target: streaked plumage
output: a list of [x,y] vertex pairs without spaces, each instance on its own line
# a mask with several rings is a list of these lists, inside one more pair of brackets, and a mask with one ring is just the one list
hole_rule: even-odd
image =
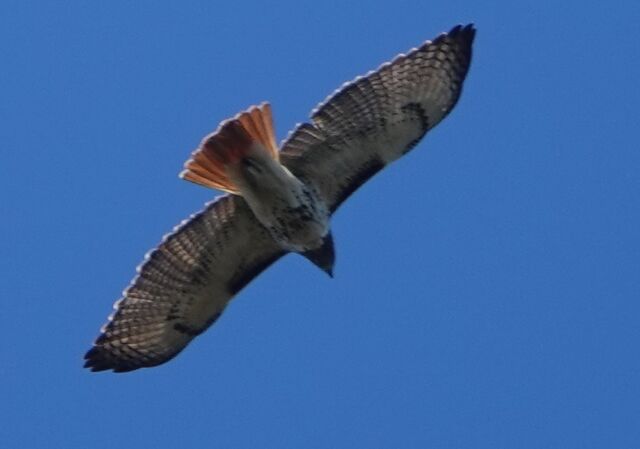
[[93,346],[85,356],[85,366],[97,371],[110,369],[117,372],[158,365],[172,358],[219,317],[230,300],[253,278],[286,253],[298,252],[330,274],[334,263],[333,242],[329,226],[329,217],[350,194],[381,169],[413,148],[427,132],[444,118],[457,102],[468,70],[475,31],[472,25],[458,26],[370,73],[344,85],[313,111],[310,122],[299,125],[277,151],[269,105],[254,107],[223,123],[216,132],[206,137],[185,165],[184,178],[203,185],[229,192],[206,206],[204,210],[186,220],[149,253]]

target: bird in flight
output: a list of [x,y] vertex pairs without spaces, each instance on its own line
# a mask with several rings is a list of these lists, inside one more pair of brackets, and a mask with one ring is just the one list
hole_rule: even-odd
[[312,111],[309,122],[298,125],[277,149],[270,106],[266,103],[251,108],[222,123],[214,133],[206,136],[187,162],[180,177],[203,186],[227,192],[175,228],[145,258],[132,282],[114,306],[114,311],[90,350],[85,354],[85,366],[93,371],[111,370],[121,372],[159,365],[173,358],[194,338],[215,322],[235,295],[256,276],[284,255],[292,252],[300,254],[331,276],[335,259],[330,217],[350,194],[380,170],[409,151],[452,110],[458,99],[470,64],[475,28],[471,25],[459,25],[369,73],[345,84]]

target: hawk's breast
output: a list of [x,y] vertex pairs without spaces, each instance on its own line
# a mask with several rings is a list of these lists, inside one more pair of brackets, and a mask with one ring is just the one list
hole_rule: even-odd
[[301,252],[316,248],[321,245],[323,239],[329,231],[329,212],[326,206],[308,186],[301,184],[300,188],[296,188],[292,195],[273,198],[272,207],[267,228],[275,240],[285,249]]

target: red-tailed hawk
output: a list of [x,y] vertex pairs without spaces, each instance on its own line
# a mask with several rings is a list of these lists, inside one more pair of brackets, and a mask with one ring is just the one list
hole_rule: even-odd
[[220,125],[217,131],[205,138],[186,164],[180,177],[205,186],[228,192],[176,227],[146,258],[92,347],[85,355],[85,366],[94,371],[109,370],[120,372],[158,365],[174,357],[194,338],[216,321],[232,298],[252,279],[285,254],[296,251],[332,276],[334,250],[330,227],[330,216],[350,194],[381,169],[410,150],[451,111],[458,99],[470,64],[475,28],[468,26],[457,26],[362,77],[344,85],[312,112],[310,122],[299,125],[277,149],[269,104],[252,107]]

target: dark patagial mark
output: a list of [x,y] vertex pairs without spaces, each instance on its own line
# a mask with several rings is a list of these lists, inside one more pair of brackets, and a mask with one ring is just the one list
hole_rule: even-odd
[[258,261],[256,263],[246,266],[240,268],[228,283],[228,290],[231,295],[235,295],[260,273],[269,266],[285,254],[285,251],[279,251],[266,259]]
[[182,323],[175,323],[173,327],[176,331],[194,337],[202,333],[216,321],[221,315],[223,311],[219,311],[209,318],[203,326],[198,328]]
[[186,325],[182,323],[176,323],[173,327],[175,330],[183,334],[185,334],[191,336],[195,336],[199,335],[202,331],[202,329],[197,329],[193,327]]
[[379,171],[385,167],[385,163],[376,156],[368,161],[348,180],[348,184],[344,185],[341,191],[338,192],[338,195],[334,203],[331,208],[331,214],[340,206],[340,204],[344,201],[363,184]]

